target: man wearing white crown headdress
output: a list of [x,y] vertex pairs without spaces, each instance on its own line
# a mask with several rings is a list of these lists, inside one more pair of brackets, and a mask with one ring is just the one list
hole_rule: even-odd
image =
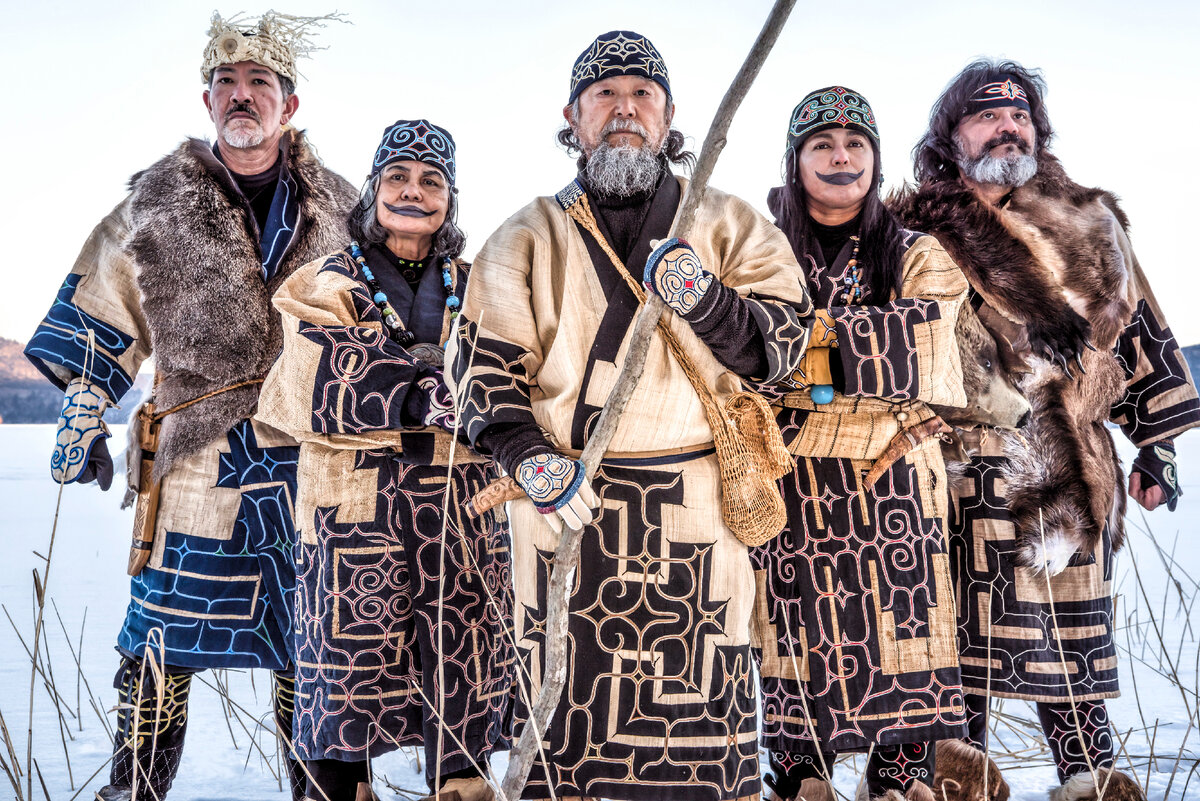
[[[155,357],[154,393],[131,426],[130,493],[138,503],[129,567],[132,599],[116,645],[122,660],[114,683],[121,701],[109,784],[96,794],[97,799],[163,799],[177,772],[183,747],[191,674],[212,667],[265,667],[275,672],[275,723],[290,743],[294,688],[291,624],[297,446],[293,439],[253,419],[261,383],[281,345],[280,319],[269,303],[273,291],[298,267],[346,241],[346,220],[357,195],[352,186],[322,166],[302,133],[287,125],[297,110],[295,58],[312,50],[305,33],[323,20],[268,13],[254,22],[214,15],[203,62],[204,102],[218,133],[215,145],[192,138],[131,180],[131,192],[93,231],[25,353],[65,394],[51,474],[61,483],[96,481],[107,490],[113,471],[102,413],[126,394],[145,359]],[[293,797],[302,797],[304,784],[299,765],[288,758]]]

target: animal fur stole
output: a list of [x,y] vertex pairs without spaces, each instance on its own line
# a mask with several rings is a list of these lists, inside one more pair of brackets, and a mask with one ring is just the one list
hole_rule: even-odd
[[[943,244],[988,306],[1026,330],[1029,345],[1026,355],[1031,371],[1020,384],[1033,409],[1029,427],[1006,437],[1006,452],[1010,458],[1005,473],[1010,515],[1016,528],[1022,563],[1060,571],[1075,552],[1090,553],[1109,526],[1114,549],[1122,545],[1125,501],[1122,470],[1111,437],[1104,425],[1125,387],[1125,377],[1113,351],[1134,310],[1129,294],[1130,272],[1115,236],[1115,226],[1128,224],[1113,195],[1073,183],[1052,154],[1042,154],[1036,178],[1014,191],[1002,211],[981,201],[959,181],[946,181],[906,190],[888,201],[905,225],[930,232]],[[1084,374],[1077,368],[1072,378],[1059,366],[1036,355],[1041,346],[1067,341],[1088,336],[1097,350],[1083,352]]]
[[[278,313],[269,304],[277,287],[300,266],[345,245],[347,238],[346,220],[357,195],[350,183],[323,167],[300,131],[285,132],[285,156],[299,188],[300,215],[293,241],[269,283],[263,281],[256,221],[225,167],[215,157],[208,142],[192,139],[145,171],[132,177],[132,235],[125,248],[137,265],[137,279],[159,376],[155,401],[162,410],[239,382],[264,377],[283,344]],[[261,384],[251,384],[196,403],[163,419],[154,477],[159,480],[179,460],[210,444],[255,411]]]

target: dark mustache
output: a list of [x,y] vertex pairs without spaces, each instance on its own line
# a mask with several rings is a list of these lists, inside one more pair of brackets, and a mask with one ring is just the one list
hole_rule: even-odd
[[382,204],[393,213],[408,216],[415,216],[428,217],[433,215],[435,211],[425,211],[414,205],[409,205],[397,206],[386,203]]
[[1028,154],[1030,150],[1030,145],[1018,135],[1011,132],[1006,132],[985,143],[984,151],[989,151],[993,148],[998,146],[1011,144],[1016,145],[1023,154]]
[[816,172],[817,177],[824,182],[832,185],[843,186],[851,184],[858,180],[864,173],[866,169],[855,172],[845,171],[827,174]]
[[226,122],[234,113],[245,113],[250,115],[257,122],[261,122],[261,118],[251,107],[249,101],[235,101],[230,109],[226,112],[225,117]]

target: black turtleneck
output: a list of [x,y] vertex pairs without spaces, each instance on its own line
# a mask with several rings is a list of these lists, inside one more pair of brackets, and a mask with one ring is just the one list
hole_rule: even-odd
[[809,220],[812,232],[821,251],[826,267],[832,267],[839,253],[851,236],[857,233],[861,225],[861,213],[850,220],[841,224],[830,226],[819,223],[810,216]]
[[[269,215],[281,169],[282,160],[278,155],[272,166],[263,172],[252,175],[242,175],[229,168],[229,173],[250,206],[261,235]],[[217,145],[213,144],[213,151],[217,158],[228,168]]]
[[669,172],[663,163],[659,177],[651,189],[626,196],[616,196],[601,194],[590,185],[585,172],[581,172],[579,178],[589,196],[594,202],[595,213],[600,217],[609,243],[622,262],[627,262],[635,246],[655,195]]

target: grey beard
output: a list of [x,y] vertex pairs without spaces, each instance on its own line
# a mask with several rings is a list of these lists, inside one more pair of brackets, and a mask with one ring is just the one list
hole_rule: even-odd
[[651,191],[657,183],[662,167],[657,154],[647,145],[637,148],[630,146],[612,146],[602,141],[588,158],[584,169],[591,188],[600,194],[619,197],[624,197]]
[[966,154],[959,138],[955,135],[956,155],[956,162],[963,175],[978,183],[1015,188],[1021,186],[1033,178],[1037,171],[1037,161],[1034,155],[1018,153],[998,158],[992,157],[986,152],[977,157],[971,157]]
[[231,147],[238,149],[255,148],[265,140],[265,134],[261,125],[250,127],[226,125],[221,130],[222,139]]

